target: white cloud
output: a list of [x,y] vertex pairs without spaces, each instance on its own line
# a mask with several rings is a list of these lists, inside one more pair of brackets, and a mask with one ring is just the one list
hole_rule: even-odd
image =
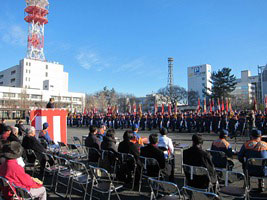
[[27,37],[27,33],[25,29],[18,25],[14,24],[12,25],[10,25],[5,28],[4,27],[2,24],[0,27],[1,28],[0,30],[1,40],[6,43],[9,44],[16,46],[26,46]]
[[89,70],[90,69],[95,69],[97,71],[102,71],[103,69],[108,67],[110,65],[107,62],[96,53],[90,50],[82,50],[84,51],[80,51],[78,55],[77,54],[76,59],[82,68]]
[[136,72],[143,68],[144,67],[145,67],[144,59],[141,57],[139,58],[137,58],[125,64],[123,64],[115,71],[118,72]]

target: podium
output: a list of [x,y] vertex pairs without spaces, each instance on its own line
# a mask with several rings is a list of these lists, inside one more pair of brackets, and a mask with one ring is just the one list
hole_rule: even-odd
[[38,133],[42,130],[43,126],[43,123],[47,122],[49,124],[48,131],[49,134],[51,138],[55,143],[60,142],[67,144],[67,119],[66,121],[67,115],[67,111],[64,109],[39,109],[35,110],[31,110],[30,113],[31,126],[34,126],[36,130],[36,133]]

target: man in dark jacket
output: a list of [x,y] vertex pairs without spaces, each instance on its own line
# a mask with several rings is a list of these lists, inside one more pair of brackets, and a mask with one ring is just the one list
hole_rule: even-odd
[[[90,126],[90,131],[88,136],[85,141],[85,146],[87,147],[94,148],[98,150],[102,149],[101,148],[101,143],[100,139],[96,136],[97,132],[97,128],[94,126]],[[96,163],[100,157],[100,156],[97,151],[90,150],[89,153],[89,161],[92,162]]]
[[96,127],[94,126],[90,126],[90,131],[88,136],[85,140],[85,146],[88,147],[92,147],[98,149],[96,150],[100,150],[101,143],[99,138],[96,136],[97,132],[98,132]]
[[[189,165],[202,167],[207,168],[210,178],[211,183],[216,184],[217,180],[215,169],[213,164],[211,158],[210,154],[203,150],[202,149],[203,140],[201,135],[196,134],[192,136],[192,138],[193,144],[191,148],[184,150],[183,155],[183,163]],[[209,184],[209,178],[206,176],[194,176],[193,180],[190,180],[190,174],[185,173],[186,178],[188,183],[186,183],[190,186],[197,188],[207,188]]]
[[18,128],[18,135],[20,136],[24,136],[25,134],[25,129],[23,123],[22,119],[21,121],[20,119],[17,124],[14,126]]
[[55,108],[54,102],[54,98],[50,98],[48,104],[47,103],[46,108]]
[[41,153],[45,153],[46,151],[44,147],[42,145],[36,138],[35,136],[36,132],[34,127],[30,127],[30,128],[26,130],[27,135],[23,138],[22,145],[25,149],[29,149],[33,150],[36,155],[37,159],[40,163],[40,174],[43,174],[43,171],[45,167],[46,159],[46,157]]
[[[170,166],[166,163],[164,154],[162,150],[161,150],[157,147],[158,141],[158,135],[156,134],[151,134],[149,137],[149,144],[146,146],[141,148],[141,150],[140,155],[144,157],[153,158],[157,160],[159,164],[160,169],[163,169],[163,172],[166,177],[170,175],[171,170]],[[154,176],[158,174],[157,170],[153,167],[150,169],[149,170],[150,166],[149,167],[148,165],[147,170],[151,176]]]
[[115,137],[115,133],[114,129],[109,129],[106,134],[103,138],[103,140],[101,144],[101,149],[104,150],[109,150],[115,152],[117,152],[116,143]]

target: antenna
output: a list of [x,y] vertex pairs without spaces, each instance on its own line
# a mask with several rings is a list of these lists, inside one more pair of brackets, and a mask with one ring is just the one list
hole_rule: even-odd
[[26,0],[26,6],[25,11],[28,15],[23,19],[29,24],[28,31],[28,41],[27,54],[27,58],[37,60],[45,61],[44,50],[43,52],[44,44],[44,25],[48,23],[47,15],[48,13],[48,8],[49,4],[48,0]]
[[174,59],[171,57],[169,57],[168,60],[168,81],[167,85],[168,84],[167,86],[170,92],[170,96],[172,99],[173,93],[173,63]]

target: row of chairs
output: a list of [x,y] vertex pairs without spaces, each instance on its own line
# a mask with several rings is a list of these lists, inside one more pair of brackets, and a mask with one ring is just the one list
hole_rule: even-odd
[[[103,194],[106,193],[108,194],[108,199],[110,199],[111,192],[115,192],[118,198],[120,198],[117,192],[118,189],[122,188],[122,184],[115,181],[111,173],[101,167],[89,165],[88,163],[84,163],[76,160],[69,160],[65,158],[54,155],[54,156],[50,154],[46,154],[46,156],[53,160],[54,165],[50,165],[48,161],[44,170],[43,181],[45,181],[46,174],[52,174],[52,179],[51,183],[46,186],[51,190],[54,186],[55,190],[55,193],[60,196],[64,198],[71,197],[74,190],[84,194],[83,196],[84,200],[89,195],[91,200],[93,196],[93,190]],[[60,185],[62,189],[66,188],[65,189],[64,193],[60,193]],[[90,183],[91,187],[90,193],[87,192]],[[81,186],[78,189],[77,185]]]
[[[245,171],[246,181],[249,189],[251,189],[251,179],[263,179],[261,180],[267,179],[267,175],[266,177],[264,173],[258,173],[260,172],[264,172],[264,170],[267,166],[267,158],[251,158],[246,161]],[[218,174],[222,174],[221,171],[229,169],[228,163],[227,161],[227,157],[225,153],[221,151],[209,150],[207,151],[211,154],[213,163]]]

